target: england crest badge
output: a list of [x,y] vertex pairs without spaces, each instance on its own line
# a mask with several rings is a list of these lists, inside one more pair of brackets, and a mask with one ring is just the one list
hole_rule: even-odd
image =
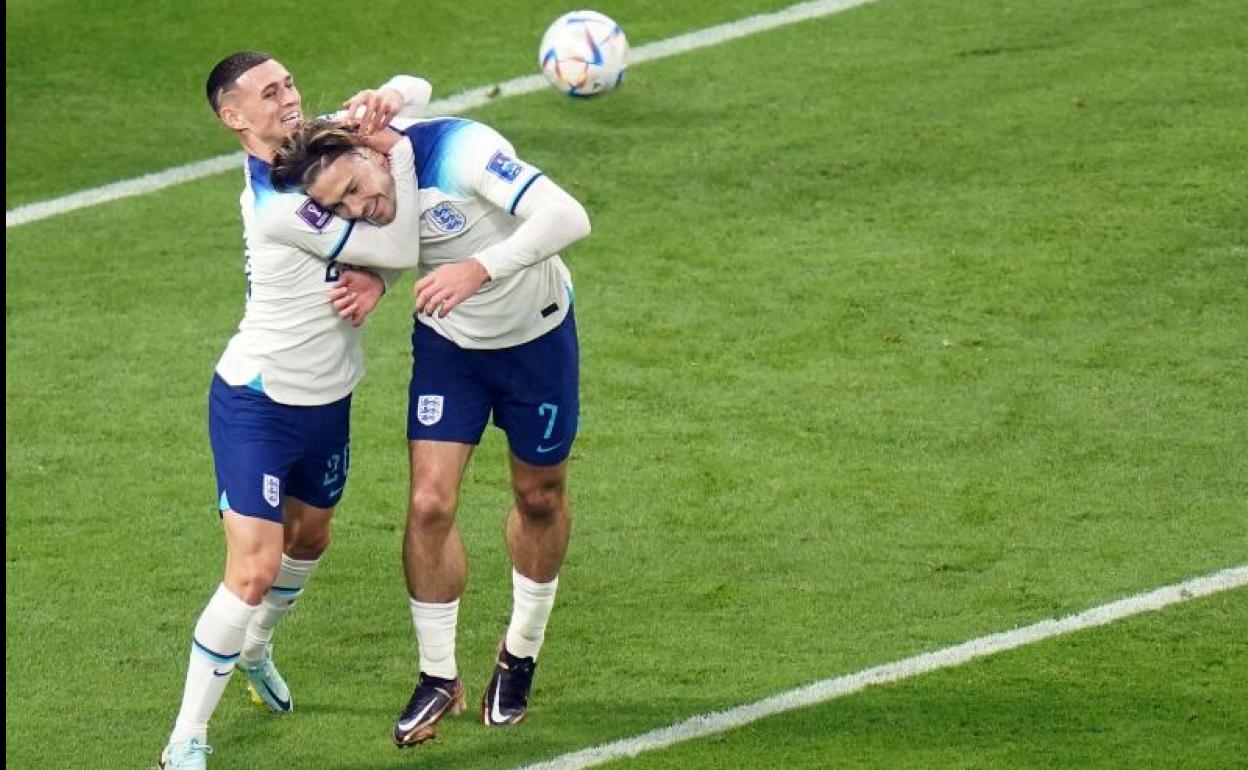
[[452,234],[462,231],[467,223],[465,215],[448,202],[444,201],[423,213],[424,220],[434,229],[445,234]]
[[278,507],[281,501],[280,490],[280,480],[276,477],[267,473],[263,475],[262,490],[264,499],[271,507]]
[[431,426],[439,422],[442,419],[444,398],[442,395],[419,395],[417,403],[417,419],[422,425]]

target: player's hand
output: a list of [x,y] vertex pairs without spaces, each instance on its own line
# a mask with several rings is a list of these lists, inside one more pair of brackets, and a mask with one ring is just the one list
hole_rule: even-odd
[[330,292],[330,300],[339,316],[348,321],[355,327],[361,327],[368,316],[378,304],[385,290],[384,283],[381,278],[371,271],[344,266],[339,279]]
[[403,94],[394,89],[363,89],[342,104],[346,113],[344,122],[348,125],[355,126],[359,135],[367,136],[389,125],[390,121],[404,106]]
[[419,280],[413,287],[417,312],[422,312],[432,316],[436,312],[439,317],[445,317],[453,308],[472,295],[489,279],[489,274],[481,263],[475,257],[463,261],[440,266]]

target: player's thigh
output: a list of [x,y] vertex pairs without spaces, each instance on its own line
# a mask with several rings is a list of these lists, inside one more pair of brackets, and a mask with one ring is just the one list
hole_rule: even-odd
[[567,459],[577,432],[579,420],[579,354],[573,317],[570,313],[560,326],[535,340],[507,351],[502,363],[506,370],[498,375],[500,386],[493,405],[495,423],[506,432],[512,455],[530,466],[547,467],[560,465]]
[[489,418],[491,397],[488,387],[477,374],[475,364],[480,352],[461,349],[418,321],[414,321],[415,327],[412,337],[413,363],[409,385],[408,442],[447,442],[471,445],[478,444]]
[[288,495],[284,502],[284,552],[293,559],[309,560],[318,558],[329,546],[331,538],[331,525],[334,509],[314,506]]

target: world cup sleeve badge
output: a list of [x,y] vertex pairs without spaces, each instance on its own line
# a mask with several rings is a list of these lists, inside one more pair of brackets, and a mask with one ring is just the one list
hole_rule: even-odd
[[505,154],[501,151],[496,151],[491,158],[487,166],[488,171],[506,182],[514,182],[521,172],[523,167],[521,163]]

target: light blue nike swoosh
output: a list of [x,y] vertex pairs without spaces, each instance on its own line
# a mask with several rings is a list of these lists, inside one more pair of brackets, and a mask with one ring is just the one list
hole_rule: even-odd
[[340,487],[328,493],[330,497],[334,497],[341,493],[344,487]]
[[560,447],[564,442],[560,442],[556,444],[548,447],[540,446],[536,447],[536,451],[542,454],[547,453],[556,449]]

